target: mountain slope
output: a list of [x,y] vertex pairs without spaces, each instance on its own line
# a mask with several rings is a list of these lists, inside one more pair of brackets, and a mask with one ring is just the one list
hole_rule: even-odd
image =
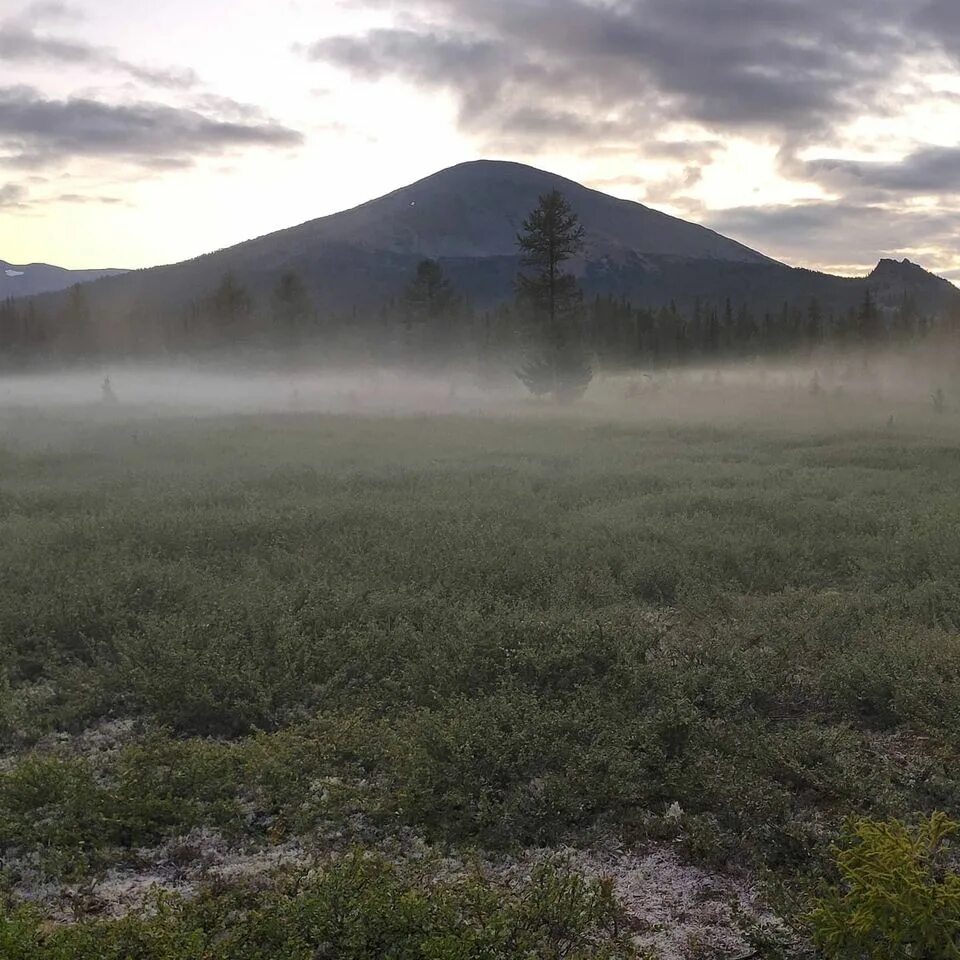
[[854,280],[792,268],[708,229],[590,189],[556,175],[521,164],[495,161],[476,161],[452,167],[365,204],[190,260],[100,280],[87,288],[93,309],[116,324],[134,328],[146,317],[175,316],[191,303],[208,296],[229,271],[263,303],[284,271],[295,271],[303,278],[321,314],[351,315],[376,310],[400,293],[423,257],[439,259],[459,290],[480,308],[512,297],[518,263],[514,241],[521,224],[541,194],[557,188],[567,197],[587,231],[585,256],[571,264],[588,296],[608,293],[629,298],[635,305],[690,304],[696,299],[749,303],[754,309],[778,313],[785,299],[799,305],[816,296],[827,310],[848,310],[862,300],[867,287],[882,287],[884,302],[895,304],[907,291],[923,311],[960,308],[960,291],[916,266],[884,261],[870,278]]
[[267,290],[285,269],[300,272],[324,309],[374,308],[398,291],[421,258],[428,257],[451,261],[455,273],[464,274],[465,290],[479,302],[490,302],[510,293],[515,266],[515,239],[522,222],[541,194],[557,188],[567,196],[587,230],[587,251],[578,273],[592,260],[626,265],[659,256],[728,263],[771,265],[777,262],[708,229],[587,188],[559,176],[514,162],[476,161],[455,166],[352,209],[311,221],[184,262],[135,272],[94,286],[90,295],[117,309],[172,307],[208,293],[226,271],[232,271],[255,292]]
[[326,242],[352,244],[364,249],[437,258],[467,258],[512,256],[516,249],[516,236],[527,213],[536,205],[539,195],[558,188],[575,209],[588,235],[586,259],[649,254],[752,263],[772,263],[769,258],[703,227],[675,218],[634,202],[615,198],[553,174],[518,163],[481,160],[457,165],[353,209],[316,220],[263,239],[271,243],[283,240],[292,244]]
[[10,297],[22,297],[63,290],[77,283],[86,283],[104,277],[116,276],[127,271],[114,269],[94,270],[71,270],[47,264],[39,263],[16,265],[0,260],[0,300]]

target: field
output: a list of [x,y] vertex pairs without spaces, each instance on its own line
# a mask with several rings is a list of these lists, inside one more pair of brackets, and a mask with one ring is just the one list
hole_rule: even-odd
[[912,403],[757,389],[750,397],[720,384],[676,397],[661,394],[566,412],[530,406],[484,413],[349,416],[307,412],[164,417],[142,409],[8,409],[0,415],[0,834],[6,913],[0,916],[0,954],[16,958],[491,957],[722,957],[804,952],[804,897],[829,870],[830,846],[850,814],[908,818],[960,803],[960,458],[958,414]]

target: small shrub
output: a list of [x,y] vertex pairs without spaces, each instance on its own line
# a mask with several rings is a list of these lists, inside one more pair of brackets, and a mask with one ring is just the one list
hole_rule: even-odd
[[358,852],[327,868],[306,876],[279,875],[270,883],[208,888],[190,902],[173,896],[160,897],[152,911],[112,921],[89,920],[65,926],[44,925],[39,914],[27,908],[0,909],[0,946],[4,960],[241,960],[324,958],[343,960],[512,960],[517,957],[577,960],[631,960],[637,958],[609,881],[588,881],[559,865],[542,865],[524,882],[496,882],[481,876],[448,879],[426,871],[413,872]]
[[818,902],[810,917],[816,942],[828,957],[837,960],[903,960],[957,960],[960,956],[960,876],[950,868],[957,851],[952,841],[960,829],[960,823],[949,820],[943,813],[936,813],[913,829],[898,821],[878,822],[866,819],[853,822],[846,844],[835,852],[840,884],[829,889]]

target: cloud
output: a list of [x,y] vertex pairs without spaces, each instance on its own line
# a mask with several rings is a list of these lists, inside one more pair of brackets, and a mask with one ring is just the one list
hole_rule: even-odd
[[118,197],[89,193],[62,193],[53,195],[39,196],[30,194],[25,186],[18,184],[6,184],[0,188],[0,209],[10,209],[24,210],[36,208],[43,205],[59,203],[66,204],[101,205],[110,206],[127,205],[128,201]]
[[809,263],[813,254],[820,263],[831,265],[858,265],[866,269],[882,258],[909,256],[924,263],[928,268],[950,273],[960,269],[960,257],[954,251],[960,250],[960,209],[909,209],[879,205],[824,201],[765,207],[739,207],[707,214],[705,221],[710,227],[788,261]]
[[718,131],[776,132],[792,141],[818,135],[877,102],[898,62],[921,42],[910,37],[905,5],[893,0],[725,0],[484,0],[420,0],[411,5],[415,16],[394,27],[373,29],[359,36],[324,37],[304,49],[309,58],[336,66],[360,78],[400,77],[423,87],[450,91],[459,103],[461,127],[468,132],[499,133],[514,138],[527,132],[522,107],[561,117],[561,123],[536,130],[536,135],[576,139],[581,134],[569,116],[604,119],[618,125],[623,134],[647,133],[670,121],[686,119]]
[[960,147],[927,146],[917,150],[897,162],[857,161],[838,159],[822,159],[808,162],[804,166],[806,176],[830,188],[850,192],[854,190],[924,195],[960,192]]
[[36,28],[40,21],[52,19],[73,19],[77,17],[72,9],[61,3],[37,3],[28,7],[18,16],[0,24],[0,63],[25,63],[30,62],[84,67],[120,73],[148,85],[173,89],[189,89],[198,83],[198,76],[191,70],[149,68],[135,64],[120,57],[110,49],[74,39],[65,39],[39,34]]
[[83,19],[83,13],[79,8],[71,4],[65,3],[60,0],[36,0],[26,6],[19,17],[14,19],[30,23],[45,20],[78,20]]
[[17,184],[7,184],[0,187],[0,209],[13,208],[21,208],[26,206],[27,192],[25,188]]
[[135,79],[154,86],[177,89],[187,89],[197,84],[198,78],[192,70],[154,69],[138,66],[114,55],[103,49],[79,42],[39,36],[35,32],[8,27],[0,27],[0,62],[16,63],[29,61],[76,65],[113,70],[124,73]]
[[930,36],[936,37],[946,50],[960,60],[960,8],[955,0],[932,0],[932,2],[919,3],[914,13],[914,23],[917,29]]
[[268,118],[240,120],[152,102],[113,104],[80,97],[63,100],[47,99],[31,87],[0,87],[0,163],[31,167],[60,164],[76,158],[112,158],[155,170],[189,166],[196,156],[221,154],[235,148],[255,147],[278,148],[296,147],[304,141],[301,134]]
[[645,153],[650,157],[689,162],[706,162],[723,149],[722,141],[715,140],[691,140],[687,141],[671,140],[657,140],[649,141],[644,144]]
[[96,204],[112,206],[121,205],[125,205],[129,202],[117,197],[101,195],[69,193],[63,193],[52,198],[53,202],[76,204]]
[[460,126],[467,131],[497,137],[501,143],[558,141],[577,142],[605,127],[607,135],[627,132],[614,125],[617,119],[590,109],[575,96],[562,68],[520,53],[514,43],[497,38],[478,38],[446,31],[431,31],[424,29],[378,29],[361,37],[345,36],[329,38],[314,43],[305,51],[310,59],[340,67],[359,79],[375,80],[395,74],[419,86],[452,93],[458,104]]

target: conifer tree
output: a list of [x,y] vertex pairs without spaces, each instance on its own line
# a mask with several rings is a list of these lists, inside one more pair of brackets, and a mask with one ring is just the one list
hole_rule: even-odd
[[753,347],[757,334],[757,327],[752,312],[744,301],[740,306],[737,315],[735,327],[735,332],[737,347],[741,352]]
[[584,346],[580,325],[582,309],[582,294],[574,276],[563,270],[563,264],[581,252],[585,242],[585,232],[577,216],[561,193],[555,190],[540,197],[538,205],[525,220],[517,239],[522,265],[526,270],[517,277],[518,304],[533,320],[537,346],[518,372],[519,379],[536,395],[550,395],[556,400],[573,399],[583,394],[592,379],[591,361]]
[[439,263],[431,259],[424,259],[418,264],[414,278],[403,294],[402,299],[404,319],[408,326],[414,323],[433,321],[451,317],[457,306],[457,299],[452,286]]
[[0,350],[8,350],[19,345],[20,337],[20,317],[16,302],[11,296],[0,302]]
[[84,354],[92,352],[94,344],[92,313],[86,291],[80,283],[73,285],[69,290],[64,308],[61,334],[70,351],[79,354]]
[[24,341],[29,345],[39,346],[47,340],[47,324],[37,307],[35,300],[31,298],[27,303],[25,314],[23,320],[23,333]]
[[823,336],[823,316],[819,301],[816,297],[811,297],[808,306],[805,329],[805,339],[809,347],[813,347],[820,343]]
[[860,339],[865,342],[871,342],[877,340],[882,330],[882,320],[869,286],[865,291],[863,300],[857,315],[857,333]]
[[237,280],[234,274],[228,271],[222,277],[219,285],[210,298],[209,303],[209,308],[214,320],[219,326],[232,327],[248,317],[252,306],[252,301],[248,292]]
[[299,342],[306,331],[312,311],[311,299],[299,274],[293,271],[287,271],[280,276],[273,293],[273,314],[276,336],[282,342]]

